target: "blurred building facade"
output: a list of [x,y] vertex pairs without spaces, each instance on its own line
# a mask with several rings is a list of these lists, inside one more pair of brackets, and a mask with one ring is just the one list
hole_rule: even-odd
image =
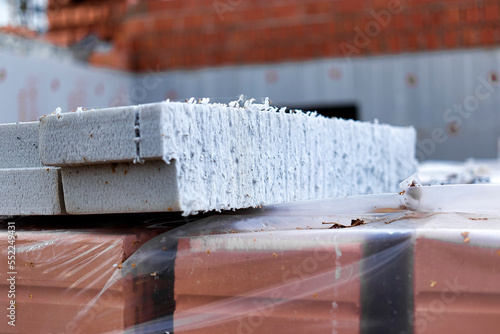
[[[121,104],[154,102],[168,98],[173,100],[207,96],[221,102],[236,98],[240,94],[258,98],[270,97],[275,104],[319,110],[329,115],[346,116],[369,121],[374,119],[396,125],[413,125],[418,129],[420,159],[438,158],[463,160],[468,157],[491,158],[497,156],[500,133],[500,96],[497,85],[500,66],[500,1],[496,0],[369,0],[79,0],[49,0],[47,6],[48,31],[37,39],[71,50],[88,49],[88,63],[95,67],[118,70],[104,72],[110,79],[101,79],[107,91],[114,91],[109,101],[93,100],[85,87],[87,98],[78,100],[85,107],[104,107],[117,104],[117,95],[122,95]],[[99,48],[87,41],[90,35],[110,44]],[[119,94],[111,83],[117,75],[122,87]]]
[[108,62],[103,58],[94,57],[92,61],[97,64],[133,71],[144,71],[153,66],[162,70],[191,69],[219,66],[306,61],[319,58],[376,56],[382,55],[494,46],[500,42],[500,2],[495,0],[448,0],[444,1],[392,0],[172,0],[147,0],[143,1],[107,0],[82,1],[52,0],[48,12],[50,28],[46,38],[59,45],[68,46],[90,33],[97,33],[101,38],[114,41],[114,50]]

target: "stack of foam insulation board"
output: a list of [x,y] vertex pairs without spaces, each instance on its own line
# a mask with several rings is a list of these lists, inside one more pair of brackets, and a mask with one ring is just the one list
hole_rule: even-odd
[[60,180],[60,168],[45,166],[41,163],[38,150],[38,121],[29,123],[9,124],[0,125],[0,211],[0,215],[52,215],[64,213],[62,188]]
[[[389,192],[396,191],[399,182],[415,171],[415,129],[328,118],[298,111],[288,112],[262,104],[247,103],[211,104],[206,101],[182,103],[165,102],[136,106],[63,113],[59,111],[41,118],[39,123],[4,125],[0,131],[2,138],[1,148],[4,152],[2,182],[4,201],[1,214],[77,214],[182,211],[187,214],[203,211],[244,208],[262,205],[358,194]],[[60,168],[62,187],[57,178]],[[60,194],[61,186],[64,194],[64,205]]]

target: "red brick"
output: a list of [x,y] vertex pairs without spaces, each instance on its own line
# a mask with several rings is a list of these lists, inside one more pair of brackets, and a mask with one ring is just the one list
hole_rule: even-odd
[[433,32],[425,34],[425,47],[429,50],[435,50],[439,49],[440,45],[440,39],[437,33],[438,32]]
[[376,9],[383,8],[388,8],[388,5],[390,0],[373,0],[371,5]]
[[173,22],[171,18],[157,18],[156,20],[155,18],[153,25],[153,29],[156,31],[161,31],[168,30],[172,29],[173,25]]
[[[101,38],[115,42],[115,49],[130,53],[125,56],[130,59],[138,58],[137,52],[141,49],[133,40],[150,34],[169,35],[167,44],[163,38],[156,39],[154,48],[150,42],[143,42],[150,52],[157,52],[160,48],[165,52],[190,52],[183,49],[203,45],[217,45],[218,50],[213,50],[213,58],[217,63],[244,62],[268,62],[285,61],[291,58],[299,60],[338,54],[338,47],[331,47],[342,42],[354,43],[355,27],[365,30],[366,23],[374,19],[369,11],[387,9],[389,0],[375,0],[369,3],[363,0],[267,1],[256,1],[242,2],[231,11],[223,14],[223,19],[215,12],[212,0],[146,0],[135,6],[128,5],[128,15],[124,16],[126,0],[113,1],[73,3],[55,8],[55,2],[51,2],[49,15],[50,31],[46,38],[60,45],[70,45],[86,34],[94,32]],[[401,52],[401,45],[383,35],[397,36],[406,51],[435,50],[468,46],[492,45],[498,42],[495,38],[497,27],[493,26],[500,18],[500,7],[495,1],[487,1],[483,7],[470,1],[462,2],[448,0],[438,4],[430,0],[420,0],[405,4],[403,13],[391,16],[391,23],[376,37],[381,40],[363,50],[362,54],[377,54],[385,52]],[[181,60],[174,62],[193,67],[204,59],[196,55],[189,55],[187,61]],[[209,42],[204,29],[210,26],[211,35],[225,35]],[[239,49],[236,53],[216,55],[229,47]],[[255,55],[245,51],[259,48],[265,44],[265,50],[258,51]],[[441,31],[444,27],[458,31],[461,35]],[[415,33],[423,33],[420,38],[412,37]],[[487,22],[486,26],[477,26],[483,20]],[[314,50],[305,50],[307,42]],[[263,29],[269,26],[278,27],[271,30]],[[170,36],[174,31],[178,36]],[[52,34],[57,31],[65,34]],[[474,25],[466,27],[469,22]]]
[[401,14],[393,16],[393,20],[388,27],[390,30],[392,27],[393,24],[395,28],[399,30],[399,29],[403,29],[406,27],[408,18],[406,17],[401,13]]
[[64,26],[64,22],[61,15],[47,15],[49,23],[49,30],[51,30],[59,28]]
[[127,20],[123,25],[121,29],[121,30],[124,34],[132,36],[137,35],[135,36],[139,35],[142,36],[146,31],[146,24],[144,20],[140,19],[135,19],[133,20]]
[[477,34],[475,29],[466,29],[462,31],[463,45],[466,46],[473,46],[477,44]]
[[184,18],[184,25],[186,29],[200,28],[201,27],[204,25],[204,16],[200,15],[195,15],[197,16],[188,16]]
[[499,9],[498,5],[494,4],[493,4],[485,7],[484,12],[484,16],[486,20],[491,21],[497,21],[499,18]]
[[147,1],[146,7],[149,12],[174,11],[179,10],[182,6],[182,2],[180,1],[175,0],[173,1]]
[[454,31],[446,31],[444,34],[444,46],[448,48],[452,48],[457,46],[457,33]]
[[434,30],[435,29],[438,28],[444,25],[445,20],[443,12],[431,12],[429,15],[430,24]]
[[354,28],[358,26],[362,29],[365,27],[359,26],[359,22],[356,22],[353,17],[346,17],[341,23],[343,27],[343,31],[345,35],[354,37],[356,33],[354,30]]
[[455,243],[419,237],[415,247],[414,281],[415,315],[414,329],[416,333],[454,333],[458,334],[473,333],[494,333],[500,325],[500,286],[498,282],[500,278],[500,249],[496,247],[486,247],[472,246],[467,243]]
[[387,38],[386,43],[386,47],[388,52],[391,53],[397,53],[401,51],[401,43],[399,38],[396,34],[396,36],[391,36]]
[[466,10],[466,20],[471,23],[475,23],[475,22],[479,21],[479,10],[476,8],[471,8]]
[[480,32],[481,43],[485,45],[490,45],[495,43],[495,30],[492,28],[482,28]]
[[276,19],[294,18],[294,17],[298,16],[299,11],[299,7],[295,4],[291,4],[289,5],[278,7],[276,7],[273,17]]
[[[152,300],[153,290],[137,279],[129,280],[119,280],[107,289],[103,289],[114,272],[121,269],[117,267],[144,243],[165,230],[156,229],[133,232],[128,228],[114,231],[84,232],[71,230],[57,231],[17,231],[16,278],[16,327],[10,327],[6,321],[0,322],[0,333],[68,333],[70,328],[77,328],[83,333],[91,334],[117,330],[121,332],[125,328],[150,319],[147,314],[143,314],[146,300]],[[3,257],[7,259],[7,232],[1,233],[0,243]],[[0,295],[2,305],[8,304],[7,293]],[[6,283],[3,279],[0,285],[3,291],[8,291]],[[97,298],[94,306],[88,302]],[[90,310],[83,310],[89,304]],[[80,310],[85,312],[78,317]],[[99,298],[100,291],[105,293]],[[145,300],[143,305],[139,300]]]
[[334,5],[335,5],[334,10],[335,11],[341,14],[346,13],[361,12],[364,10],[365,2],[364,0],[338,0],[340,1],[336,1]]
[[334,47],[335,43],[331,43],[331,42],[327,40],[320,44],[321,50],[321,54],[325,57],[331,57],[336,56],[338,55]]
[[[336,329],[342,328],[342,333],[360,333],[360,299],[361,287],[358,272],[361,259],[361,249],[359,244],[337,244],[337,253],[334,244],[320,248],[286,249],[251,250],[225,249],[207,249],[202,245],[209,243],[211,239],[229,239],[233,235],[206,237],[203,243],[195,239],[179,239],[175,270],[175,291],[176,309],[174,315],[175,333],[218,333],[243,331],[242,326],[248,326],[262,333],[330,333]],[[252,316],[258,309],[258,305],[270,305],[262,320],[258,325],[252,326]],[[255,233],[255,242],[260,242],[259,234]],[[195,321],[207,316],[206,321]],[[338,252],[342,253],[342,257],[335,257]],[[303,273],[297,275],[297,269]],[[309,265],[312,260],[314,267]]]
[[406,46],[407,50],[411,51],[415,51],[419,49],[419,40],[417,35],[415,34],[409,34],[406,39]]
[[414,13],[412,17],[412,25],[414,29],[418,29],[423,27],[424,25],[424,15],[421,13]]
[[455,9],[451,9],[446,12],[446,20],[448,24],[452,24],[457,23],[460,21],[460,13],[458,9],[454,8]]
[[349,11],[353,8],[358,11],[359,7],[356,0],[347,1],[340,0],[336,5],[334,10],[330,1],[323,1],[313,2],[307,3],[303,5],[305,13],[309,15],[328,14],[332,14],[333,10],[342,11]]

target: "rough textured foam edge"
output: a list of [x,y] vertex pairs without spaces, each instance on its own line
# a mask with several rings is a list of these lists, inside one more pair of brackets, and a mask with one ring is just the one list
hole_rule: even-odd
[[[72,204],[72,196],[79,193],[94,194],[94,202],[105,196],[104,182],[86,182],[81,175],[74,173],[70,176],[64,169],[95,165],[93,173],[87,173],[87,178],[100,178],[99,169],[110,168],[100,165],[112,162],[144,163],[145,170],[154,161],[162,160],[169,165],[174,160],[175,180],[163,181],[176,188],[161,188],[162,181],[152,189],[145,187],[139,173],[120,175],[121,182],[145,193],[148,201],[167,192],[175,192],[178,197],[166,196],[185,214],[203,211],[250,207],[261,205],[358,194],[389,192],[396,191],[398,183],[416,170],[415,149],[416,134],[414,129],[340,119],[331,119],[298,111],[290,113],[262,104],[245,103],[243,108],[237,102],[230,105],[209,104],[206,100],[199,104],[166,102],[136,106],[50,115],[40,118],[40,153],[43,164],[63,167],[63,182],[67,202]],[[137,198],[121,195],[118,211],[126,209],[150,211],[133,203]],[[85,213],[86,204],[80,200],[78,212]],[[74,184],[78,184],[79,190],[75,192]],[[69,213],[73,205],[67,205]]]

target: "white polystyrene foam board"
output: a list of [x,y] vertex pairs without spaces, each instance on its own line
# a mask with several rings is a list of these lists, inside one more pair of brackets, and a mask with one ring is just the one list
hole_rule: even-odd
[[40,160],[38,146],[39,135],[38,134],[38,122],[29,122],[23,123],[0,124],[0,168],[18,168],[39,167],[43,166]]
[[59,113],[48,116],[40,117],[40,156],[44,165],[63,165],[78,164],[90,162],[98,162],[131,161],[130,157],[134,158],[136,151],[134,124],[135,120],[135,112],[138,107],[120,107],[91,112],[80,111],[63,114]]
[[93,214],[147,212],[182,211],[179,202],[178,188],[175,167],[175,163],[166,164],[161,160],[144,164],[120,163],[66,167],[62,169],[63,188],[66,208],[69,214]]
[[[398,183],[414,172],[416,167],[415,152],[415,129],[346,120],[325,118],[300,112],[286,113],[266,105],[248,104],[244,107],[229,107],[225,105],[162,102],[148,105],[49,115],[40,119],[40,153],[43,164],[63,167],[63,182],[68,212],[93,213],[104,210],[110,212],[153,211],[166,206],[188,213],[192,212],[245,207],[356,194],[391,192],[398,190]],[[126,189],[139,189],[150,199],[158,195],[159,206],[137,205],[135,197],[122,193],[118,199],[111,201],[104,182],[86,182],[90,180],[102,180],[101,170],[110,170],[109,166],[99,166],[111,162],[143,162],[134,166],[134,176],[118,174]],[[174,162],[170,172],[155,176],[157,181],[145,187],[140,173],[149,173],[150,164],[162,163],[169,165]],[[85,165],[96,165],[85,173],[76,173]],[[89,194],[93,194],[92,205],[87,205],[90,200]],[[72,168],[71,175],[65,171],[68,167]]]
[[0,124],[0,215],[51,215],[64,213],[64,208],[60,177],[60,168],[43,166],[40,159],[38,146],[39,136],[38,132],[39,128],[38,122]]
[[0,169],[0,210],[0,215],[55,215],[65,213],[63,197],[60,179],[60,169],[52,167],[39,167],[37,168],[14,168]]

